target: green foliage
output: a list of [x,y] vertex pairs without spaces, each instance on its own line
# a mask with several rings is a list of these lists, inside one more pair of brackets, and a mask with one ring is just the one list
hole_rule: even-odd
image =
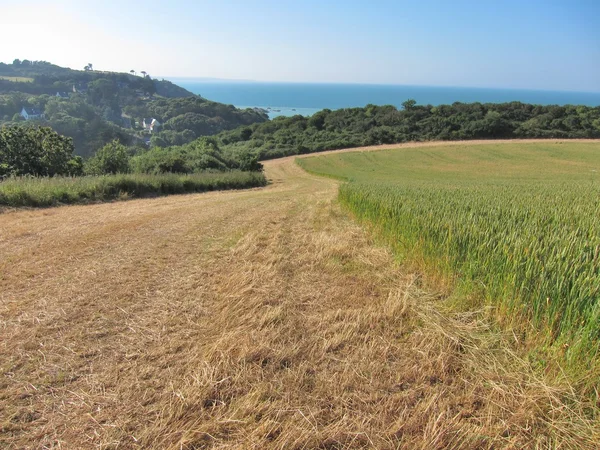
[[180,173],[190,173],[199,172],[207,170],[225,170],[238,167],[233,163],[224,159],[214,139],[206,138],[201,138],[187,145],[164,148],[156,147],[133,157],[131,162],[134,172],[156,174],[169,172]]
[[87,64],[88,70],[74,70],[62,67],[43,61],[23,61],[15,60],[12,65],[0,63],[0,75],[5,76],[25,78],[34,78],[34,83],[0,83],[0,92],[19,91],[37,95],[44,94],[54,95],[58,91],[70,91],[74,84],[89,83],[101,79],[107,80],[112,83],[126,84],[118,89],[140,90],[150,95],[157,93],[164,97],[177,97],[194,96],[192,93],[166,80],[155,80],[149,77],[141,77],[123,73],[96,71],[90,71]]
[[[143,140],[148,136],[134,127],[130,128],[130,123],[141,122],[143,118],[157,118],[162,123],[167,122],[159,136],[153,130],[152,145],[157,146],[185,145],[200,136],[211,135],[240,126],[268,120],[267,116],[252,110],[241,111],[231,106],[205,100],[166,80],[154,80],[144,72],[143,77],[130,74],[106,72],[93,70],[89,62],[84,71],[71,70],[40,61],[19,61],[10,65],[0,63],[0,123],[22,121],[19,114],[23,106],[34,106],[45,112],[46,119],[42,123],[73,139],[76,152],[85,157],[93,154],[101,147],[115,139],[126,145]],[[57,92],[68,93],[69,98],[56,97]]]
[[209,101],[200,97],[186,97],[188,98],[157,99],[146,102],[138,102],[127,106],[123,109],[127,114],[140,119],[147,117],[157,118],[163,125],[159,134],[153,134],[152,141],[152,146],[160,146],[181,145],[189,143],[197,137],[214,135],[224,130],[230,130],[240,126],[267,121],[268,117],[264,114],[251,109],[241,110],[229,105]]
[[85,165],[85,173],[89,175],[106,175],[111,174],[126,173],[130,172],[130,157],[126,148],[116,140],[102,147],[92,158],[90,158]]
[[572,106],[541,106],[515,102],[502,104],[458,103],[433,107],[417,105],[413,100],[403,102],[403,109],[399,110],[393,106],[382,106],[368,105],[363,108],[355,108],[321,111],[308,118],[297,116],[287,118],[280,117],[265,123],[257,123],[245,127],[243,136],[240,128],[220,133],[217,137],[225,154],[236,159],[239,152],[251,150],[258,152],[261,160],[291,155],[362,146],[413,141],[485,139],[508,138],[600,138],[600,107]]
[[258,152],[247,151],[243,152],[239,155],[239,169],[243,171],[263,171],[263,165],[259,161]]
[[393,151],[332,155],[299,160],[300,164],[310,171],[349,180],[340,190],[339,199],[360,219],[372,223],[406,261],[425,261],[428,268],[454,278],[461,289],[478,295],[494,306],[501,320],[522,331],[534,341],[555,350],[574,368],[589,367],[590,362],[596,363],[600,344],[600,222],[596,219],[600,213],[600,144],[544,144],[426,147]]
[[171,98],[188,97],[192,95],[189,91],[167,80],[161,79],[163,80],[154,80],[156,94],[162,97]]
[[414,99],[411,99],[404,101],[402,104],[403,109],[406,110],[412,110],[417,104],[417,103]]
[[196,138],[196,134],[190,130],[186,130],[179,132],[168,130],[155,134],[153,134],[150,141],[152,147],[160,147],[179,146],[187,144],[195,140]]
[[150,196],[179,194],[217,190],[240,189],[263,186],[267,183],[263,173],[232,171],[220,173],[203,173],[188,175],[167,174],[161,175],[127,174],[70,178],[10,178],[0,183],[0,205],[15,207],[25,206],[34,207],[47,207],[62,204],[98,202]]
[[82,160],[78,157],[73,157],[73,146],[72,139],[61,136],[48,127],[34,127],[12,126],[0,128],[0,176],[15,176],[32,175],[36,176],[79,175],[82,171]]
[[120,113],[113,111],[107,106],[101,108],[94,106],[87,101],[86,97],[76,95],[67,100],[54,97],[48,98],[44,108],[47,122],[51,127],[61,134],[72,137],[78,153],[84,156],[92,155],[97,150],[112,140],[117,139],[122,143],[128,144],[133,140],[126,130],[108,120],[115,120],[115,115],[120,117]]

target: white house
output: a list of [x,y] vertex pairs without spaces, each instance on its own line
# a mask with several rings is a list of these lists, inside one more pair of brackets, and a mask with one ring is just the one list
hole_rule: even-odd
[[84,82],[82,82],[75,85],[74,84],[72,89],[73,93],[79,93],[84,94],[87,92],[88,88],[88,83]]
[[63,99],[67,99],[69,98],[69,94],[66,92],[57,92],[56,95],[56,97],[63,98]]
[[161,124],[156,119],[152,118],[144,118],[142,122],[142,124],[143,128],[151,133],[154,132],[158,131],[158,126],[159,128]]
[[42,119],[44,118],[44,114],[42,112],[35,108],[31,107],[23,107],[21,113],[20,113],[22,117],[26,120],[37,120]]

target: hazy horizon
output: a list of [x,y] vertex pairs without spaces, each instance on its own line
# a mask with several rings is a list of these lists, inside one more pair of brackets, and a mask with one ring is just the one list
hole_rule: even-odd
[[158,75],[154,78],[160,79],[164,79],[175,83],[179,82],[220,83],[226,84],[230,83],[235,84],[273,84],[306,85],[327,85],[370,86],[410,87],[438,88],[443,89],[467,89],[482,90],[515,91],[567,92],[572,93],[583,93],[581,94],[591,93],[595,94],[600,93],[600,89],[596,90],[556,89],[518,88],[510,88],[489,86],[453,85],[410,84],[392,83],[343,82],[302,81],[253,80],[205,77],[187,77]]
[[556,0],[507,1],[497,4],[468,0],[458,0],[451,3],[440,0],[426,0],[421,2],[381,0],[374,5],[355,0],[323,3],[316,0],[307,0],[301,4],[262,0],[251,3],[238,0],[209,1],[175,0],[167,4],[156,0],[147,0],[143,8],[131,3],[108,0],[99,5],[76,0],[57,0],[49,4],[40,0],[25,3],[3,2],[0,20],[0,39],[11,44],[3,46],[0,59],[7,61],[15,59],[45,60],[62,66],[81,68],[91,61],[96,69],[125,72],[134,70],[165,78],[209,79],[280,83],[325,83],[457,87],[588,92],[600,92],[600,30],[596,25],[600,16],[600,2],[589,0],[560,1]]

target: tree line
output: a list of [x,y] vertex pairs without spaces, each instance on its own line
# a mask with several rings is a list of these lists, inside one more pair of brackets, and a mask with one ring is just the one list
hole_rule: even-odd
[[254,152],[239,152],[235,158],[225,156],[214,139],[205,137],[185,145],[166,148],[126,147],[116,139],[102,147],[91,157],[84,161],[80,156],[74,155],[73,139],[61,135],[48,127],[9,126],[0,128],[0,178],[28,176],[43,177],[121,174],[134,173],[156,175],[169,173],[190,174],[210,171],[217,172],[240,170],[245,172],[262,170],[262,166],[258,161],[258,155]]
[[415,141],[530,138],[600,138],[600,107],[575,106],[535,105],[516,102],[497,104],[467,103],[455,103],[451,105],[417,105],[414,100],[407,100],[400,109],[393,106],[382,106],[368,105],[362,108],[351,108],[332,111],[325,109],[309,117],[298,116],[277,118],[265,123],[259,123],[218,134],[216,138],[226,154],[234,155],[238,152],[256,151],[262,160],[284,156],[344,148]]

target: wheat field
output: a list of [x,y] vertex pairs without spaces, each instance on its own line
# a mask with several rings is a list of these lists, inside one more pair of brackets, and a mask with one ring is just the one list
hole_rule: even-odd
[[591,400],[578,398],[566,381],[553,377],[551,382],[522,358],[511,336],[500,333],[476,313],[447,314],[438,307],[445,293],[434,289],[420,273],[408,270],[339,208],[337,181],[306,174],[288,158],[265,163],[270,185],[262,189],[177,196],[84,206],[8,211],[0,215],[0,447],[13,449],[151,448],[166,449],[311,449],[377,448],[442,449],[597,448],[600,426],[590,412],[596,407]]
[[600,378],[598,301],[600,294],[600,224],[597,219],[600,212],[600,142],[541,142],[462,144],[371,152],[358,152],[308,158],[297,161],[308,171],[347,180],[340,188],[339,201],[353,213],[354,217],[374,227],[377,233],[390,244],[406,264],[418,264],[425,272],[446,278],[460,303],[468,298],[469,308],[475,303],[493,310],[494,315],[532,348],[529,356],[550,372],[555,361],[560,361],[561,369],[569,371],[581,392],[588,390],[594,396]]

